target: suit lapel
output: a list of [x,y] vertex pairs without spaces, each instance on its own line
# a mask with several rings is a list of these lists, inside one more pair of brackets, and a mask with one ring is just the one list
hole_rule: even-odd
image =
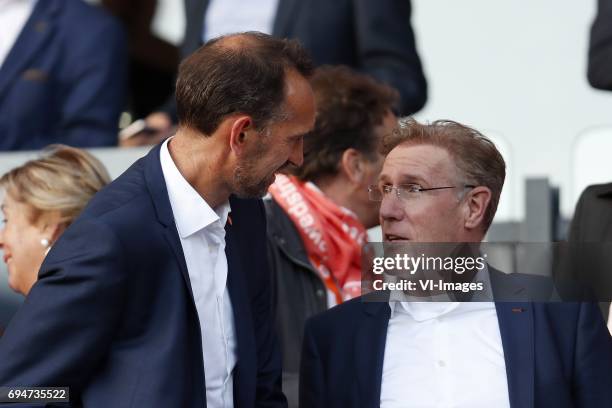
[[146,185],[153,202],[159,222],[164,226],[164,236],[175,257],[190,295],[191,301],[195,309],[195,302],[185,258],[176,227],[161,165],[160,158],[160,153],[161,143],[154,147],[144,159],[146,161],[145,170],[145,175]]
[[354,344],[354,360],[358,390],[362,407],[378,407],[380,404],[380,399],[384,353],[386,341],[388,324],[390,316],[390,309],[387,302],[365,302],[363,303],[365,317],[361,321]]
[[[143,158],[144,166],[145,183],[155,209],[158,221],[163,226],[163,235],[175,258],[190,296],[189,300],[196,315],[195,322],[198,328],[198,336],[201,335],[201,329],[197,315],[197,310],[184,254],[176,226],[162,169],[160,159],[160,152],[163,141],[156,146]],[[201,368],[203,400],[206,401],[205,374],[203,364]],[[199,349],[201,353],[199,357],[194,356],[194,361],[199,358],[201,362],[203,358],[203,350]],[[201,344],[201,337],[199,337],[198,345]]]
[[189,276],[184,254],[182,248],[178,234],[175,228],[169,226],[164,229],[164,236],[174,255],[177,261],[188,290],[192,301],[195,308],[195,301],[191,285],[191,281]]
[[55,30],[54,16],[58,11],[59,7],[59,3],[54,0],[45,0],[37,2],[30,16],[6,58],[0,70],[0,100],[7,90],[10,84],[14,83],[17,78],[37,54],[39,54],[40,50],[52,36]]
[[497,302],[496,307],[505,360],[510,402],[512,408],[534,408],[534,367],[535,363],[534,348],[534,328],[533,305],[528,302]]
[[256,347],[253,333],[254,333],[249,305],[249,294],[245,285],[244,266],[239,251],[240,244],[235,227],[229,221],[226,227],[226,254],[228,265],[228,277],[227,283],[234,315],[234,321],[237,345],[237,351],[238,359],[234,377],[234,391],[235,407],[249,406],[254,401],[256,384],[251,381],[256,378]]
[[300,0],[279,0],[275,18],[273,28],[272,34],[277,37],[282,38],[288,37],[289,31],[295,16],[297,15],[297,8],[300,4]]

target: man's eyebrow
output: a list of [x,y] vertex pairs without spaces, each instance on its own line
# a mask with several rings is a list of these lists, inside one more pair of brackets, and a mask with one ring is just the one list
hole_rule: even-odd
[[403,175],[399,178],[400,182],[400,184],[411,184],[415,183],[422,184],[427,182],[422,178],[418,176],[414,175],[410,175],[406,174],[408,175]]
[[379,183],[383,182],[388,181],[389,177],[388,176],[384,174],[380,174],[378,178],[378,183]]
[[[407,174],[399,176],[399,183],[400,185],[407,184],[427,184],[425,180],[422,178],[418,176]],[[389,182],[389,178],[386,174],[381,174],[379,177],[378,181],[381,182]]]

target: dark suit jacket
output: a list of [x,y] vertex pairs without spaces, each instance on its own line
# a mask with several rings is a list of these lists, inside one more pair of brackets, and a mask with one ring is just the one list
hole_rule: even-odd
[[52,143],[61,143],[82,147],[116,145],[119,115],[124,106],[123,102],[127,59],[125,39],[121,26],[112,17],[80,0],[45,0],[38,2],[0,70],[0,150],[19,150],[38,149]]
[[267,218],[268,252],[271,274],[273,303],[275,307],[276,327],[280,342],[282,354],[283,372],[283,391],[287,398],[290,408],[297,408],[299,404],[299,369],[304,326],[307,319],[312,316],[328,309],[327,300],[327,290],[317,271],[310,262],[301,237],[293,222],[283,208],[274,199],[264,200]]
[[[42,266],[40,277],[0,340],[0,385],[45,386],[69,386],[74,406],[131,408],[205,407],[205,377],[201,345],[201,333],[187,269],[162,173],[158,146],[95,196],[83,214],[61,237],[53,247]],[[270,305],[264,209],[260,200],[242,200],[231,198],[231,222],[226,228],[228,271],[228,287],[233,307],[237,339],[238,359],[234,374],[234,407],[286,407],[280,388],[281,366]]]
[[[612,183],[607,184],[593,185],[586,188],[582,193],[576,206],[573,218],[570,227],[568,237],[568,242],[612,242]],[[601,302],[601,309],[605,319],[609,319],[609,314],[610,302]],[[608,248],[602,247],[603,252]]]
[[[558,303],[498,302],[496,306],[505,360],[511,408],[602,408],[612,406],[612,341],[599,312],[594,304],[580,303]],[[388,302],[363,302],[360,297],[333,308],[310,319],[305,329],[300,378],[300,408],[323,407],[379,407],[385,344],[390,312]]]
[[[412,114],[424,106],[427,96],[427,87],[420,60],[416,49],[414,35],[410,24],[411,12],[410,0],[279,0],[272,35],[283,38],[294,38],[300,40],[310,52],[316,64],[346,65],[352,68],[371,75],[381,81],[389,84],[400,92],[401,98],[400,115]],[[186,16],[187,22],[183,50],[184,55],[190,54],[202,44],[203,20],[209,0],[185,0]]]
[[588,68],[587,75],[590,85],[596,88],[606,90],[612,90],[612,0],[598,0],[598,9],[596,17],[591,27],[588,57]]

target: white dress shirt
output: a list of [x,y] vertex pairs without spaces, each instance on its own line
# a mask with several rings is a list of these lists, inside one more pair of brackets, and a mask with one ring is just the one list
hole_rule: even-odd
[[225,226],[230,209],[229,201],[213,210],[183,177],[174,163],[168,148],[169,138],[161,147],[160,160],[172,210],[184,254],[201,329],[202,339],[203,361],[205,376],[207,406],[213,408],[233,408],[233,371],[237,362],[235,329],[232,306],[226,284],[227,280],[228,268],[225,250]]
[[37,0],[0,0],[0,68],[5,60],[30,16]]
[[[402,302],[390,301],[391,315],[388,326],[383,366],[380,407],[385,408],[409,407],[414,408],[510,408],[505,361],[495,304],[491,302]],[[485,282],[485,292],[490,286],[488,271],[482,270],[476,277],[475,281],[481,280]]]
[[222,35],[239,32],[250,31],[256,31],[271,34],[275,18],[279,0],[210,0],[204,18],[204,27],[202,36],[204,43],[212,38]]

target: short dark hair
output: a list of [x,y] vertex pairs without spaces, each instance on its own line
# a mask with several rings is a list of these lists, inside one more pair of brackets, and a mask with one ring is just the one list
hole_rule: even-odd
[[446,150],[453,159],[465,183],[488,187],[491,191],[491,200],[485,214],[483,224],[485,231],[490,227],[497,209],[505,178],[506,170],[505,161],[493,142],[477,130],[457,122],[449,120],[437,120],[431,123],[421,124],[411,117],[400,120],[400,125],[394,133],[383,138],[381,153],[386,155],[398,145],[430,145],[440,147]]
[[179,125],[196,129],[205,135],[212,134],[226,115],[237,113],[243,113],[251,116],[257,129],[265,128],[277,115],[282,113],[285,85],[285,74],[287,69],[294,69],[307,79],[313,72],[312,61],[303,47],[296,40],[277,39],[265,34],[256,32],[248,32],[219,37],[209,41],[184,60],[179,67],[176,90],[177,113]]
[[325,66],[317,69],[311,80],[317,108],[315,127],[304,139],[304,164],[294,172],[299,179],[316,181],[324,177],[336,175],[343,152],[349,148],[353,148],[363,153],[369,158],[374,159],[378,151],[379,140],[374,134],[374,128],[382,123],[385,116],[399,102],[399,95],[397,91],[386,85],[380,83],[366,75],[357,73],[344,66]]

